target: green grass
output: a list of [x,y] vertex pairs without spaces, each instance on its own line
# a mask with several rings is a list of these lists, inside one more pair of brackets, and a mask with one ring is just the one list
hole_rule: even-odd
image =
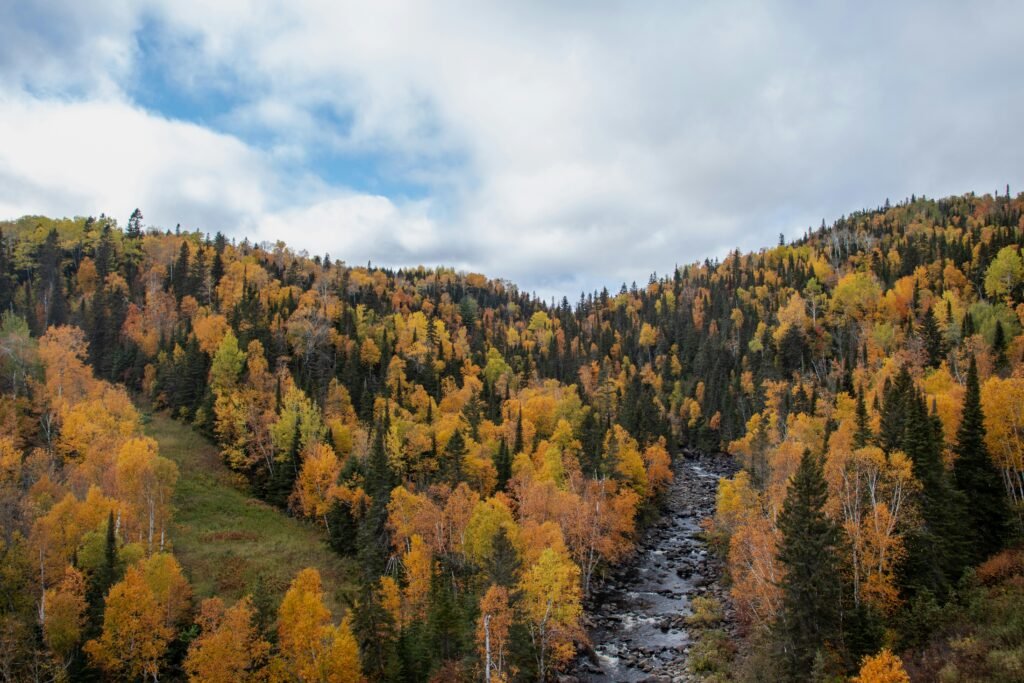
[[355,565],[332,552],[325,543],[325,533],[314,525],[294,518],[246,493],[244,481],[224,465],[216,448],[189,426],[159,412],[144,417],[145,432],[158,441],[161,454],[178,464],[179,476],[174,498],[175,513],[170,535],[174,553],[186,571],[197,597],[208,597],[215,594],[231,600],[251,592],[258,576],[262,575],[271,595],[278,601],[297,572],[306,567],[317,567],[323,578],[326,602],[337,619],[348,599],[354,592]]

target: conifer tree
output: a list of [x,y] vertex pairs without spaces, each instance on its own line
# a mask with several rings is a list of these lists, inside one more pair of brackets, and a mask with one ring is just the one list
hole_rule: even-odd
[[456,429],[451,437],[445,447],[443,468],[448,482],[453,488],[463,479],[463,459],[467,452],[464,438],[460,429]]
[[778,523],[782,535],[778,558],[787,570],[782,582],[783,610],[779,623],[780,634],[789,670],[794,679],[798,680],[810,670],[817,653],[828,647],[837,645],[840,632],[840,576],[837,562],[839,539],[838,527],[825,515],[824,508],[828,495],[821,460],[805,449],[799,466],[790,483]]
[[522,409],[520,406],[516,426],[515,437],[513,447],[513,456],[517,455],[522,452],[524,445],[523,441],[522,418],[523,420]]
[[[965,564],[962,551],[963,531],[961,523],[963,498],[953,486],[942,459],[943,447],[942,426],[935,415],[929,415],[924,398],[913,384],[905,367],[898,376],[887,396],[882,415],[884,448],[888,451],[902,450],[911,460],[914,476],[921,485],[918,502],[923,524],[916,527],[907,535],[907,555],[902,571],[902,581],[905,588],[912,592],[927,590],[941,597],[959,577]],[[899,432],[893,432],[894,426],[898,427]]]
[[1004,328],[1001,321],[996,320],[992,350],[995,366],[999,372],[1003,372],[1008,366],[1008,361],[1006,353],[1007,349],[1007,343]]
[[500,438],[499,443],[498,452],[495,458],[495,467],[497,475],[497,491],[505,491],[512,474],[511,469],[512,462],[506,442],[504,438]]
[[920,330],[920,335],[924,343],[926,351],[928,355],[928,362],[931,367],[938,367],[945,355],[944,342],[933,312],[930,306],[926,311],[923,317]]
[[139,239],[142,235],[141,223],[143,216],[139,208],[136,208],[132,213],[128,221],[126,230],[125,231],[125,236],[130,239]]
[[874,439],[874,435],[871,430],[864,397],[863,387],[859,387],[857,395],[856,412],[856,430],[854,436],[854,448],[862,448],[871,444]]
[[54,227],[47,235],[39,251],[37,275],[36,300],[41,307],[37,330],[40,334],[50,326],[63,324],[67,320],[68,307],[65,292],[62,265],[63,254],[59,242],[59,235]]
[[101,618],[107,592],[119,579],[119,561],[114,513],[109,511],[106,527],[103,559],[96,571],[91,574],[87,594],[87,598],[90,608],[90,616],[94,624],[98,626],[102,622]]
[[1000,475],[989,455],[985,442],[984,419],[980,402],[980,391],[976,360],[972,355],[967,375],[966,391],[955,450],[957,457],[954,464],[954,475],[957,488],[962,491],[967,500],[966,516],[967,524],[967,550],[971,564],[980,562],[1001,548],[1005,541],[1009,517],[1005,491]]

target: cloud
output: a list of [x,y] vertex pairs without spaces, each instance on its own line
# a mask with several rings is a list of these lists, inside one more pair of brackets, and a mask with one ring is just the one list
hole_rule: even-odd
[[196,125],[168,120],[115,100],[63,102],[25,98],[0,100],[0,168],[0,172],[18,183],[0,183],[0,215],[13,216],[44,211],[59,215],[97,215],[102,212],[125,217],[138,205],[151,218],[165,225],[181,224],[187,228],[200,227],[211,230],[240,225],[253,225],[253,217],[267,209],[267,194],[276,182],[262,155],[231,136],[215,133]]
[[[0,194],[0,211],[31,205],[38,211],[83,213],[104,202],[138,203],[149,217],[277,239],[354,263],[450,263],[514,280],[547,296],[632,281],[737,246],[753,249],[850,211],[917,193],[937,195],[1020,186],[1024,142],[1012,133],[1024,110],[1024,90],[1014,86],[1024,62],[1014,33],[1024,14],[1017,4],[863,3],[851,8],[793,3],[518,3],[277,1],[252,12],[249,3],[150,0],[137,11],[114,1],[67,13],[60,36],[44,28],[64,11],[64,2],[7,17],[12,46],[0,47],[0,121],[15,117],[20,106],[47,123],[12,151],[0,151],[10,201]],[[218,101],[222,110],[188,125],[140,108],[132,94],[156,72],[162,88],[186,102]],[[93,159],[79,140],[68,153],[44,136],[53,124],[101,138],[110,158],[95,175],[86,171]],[[104,106],[132,135],[115,135],[86,114]],[[32,156],[61,156],[68,172],[54,175]],[[146,157],[133,176],[123,169],[131,150]],[[45,58],[36,76],[30,58]]]

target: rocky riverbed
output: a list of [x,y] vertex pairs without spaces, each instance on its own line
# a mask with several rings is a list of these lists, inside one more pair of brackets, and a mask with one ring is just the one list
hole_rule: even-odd
[[675,479],[666,495],[663,516],[646,529],[632,560],[618,567],[589,599],[587,609],[591,646],[578,657],[566,681],[668,681],[676,683],[700,679],[688,672],[687,661],[696,635],[687,624],[692,599],[699,596],[715,597],[724,607],[724,628],[732,634],[734,620],[727,594],[718,581],[721,571],[720,563],[702,541],[700,522],[714,513],[718,477],[731,475],[735,469],[727,455],[712,456],[689,450],[679,458],[675,470]]

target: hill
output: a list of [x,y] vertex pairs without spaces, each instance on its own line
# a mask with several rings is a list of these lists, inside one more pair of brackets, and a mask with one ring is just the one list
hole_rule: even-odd
[[[1024,374],[1023,197],[1002,196],[918,198],[849,215],[790,244],[685,266],[666,277],[549,306],[504,281],[444,268],[365,268],[268,244],[145,228],[138,211],[123,230],[109,217],[56,220],[33,216],[0,225],[0,308],[5,309],[3,391],[11,461],[20,467],[4,488],[10,525],[3,560],[30,596],[58,589],[57,578],[102,536],[105,513],[129,505],[119,481],[101,477],[107,431],[79,432],[83,423],[117,423],[112,383],[133,389],[216,442],[223,463],[267,504],[317,525],[350,571],[326,577],[328,595],[358,583],[350,627],[369,677],[386,681],[422,671],[450,677],[484,669],[526,678],[547,677],[570,659],[581,632],[581,600],[596,578],[630,552],[638,520],[656,509],[680,446],[729,451],[745,469],[722,485],[710,536],[727,556],[734,602],[748,637],[733,671],[847,676],[885,646],[913,662],[931,605],[955,604],[965,575],[1019,533],[1021,513]],[[28,570],[57,514],[86,515],[40,575]],[[77,406],[52,386],[83,360],[97,377]],[[32,621],[30,606],[8,595],[5,615],[15,630]],[[172,638],[154,666],[175,670],[186,641]],[[189,495],[178,502],[180,520],[202,512]],[[103,667],[103,657],[82,655],[70,646],[70,661]],[[19,663],[50,649],[44,642],[18,650]],[[501,643],[501,655],[480,646],[481,632]],[[96,582],[100,566],[82,564],[85,580]],[[109,502],[88,506],[90,486]],[[114,444],[138,430],[130,418]],[[105,632],[94,611],[87,628]],[[196,483],[178,473],[179,492]]]

